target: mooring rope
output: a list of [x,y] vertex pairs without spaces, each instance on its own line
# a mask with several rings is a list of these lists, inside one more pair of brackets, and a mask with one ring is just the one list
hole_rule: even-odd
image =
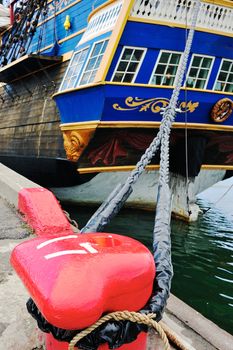
[[160,179],[162,183],[167,183],[169,178],[169,171],[168,167],[169,159],[169,138],[172,124],[175,119],[176,109],[180,91],[183,81],[190,52],[201,3],[201,1],[197,0],[194,7],[194,12],[191,26],[187,40],[184,52],[182,55],[180,63],[177,72],[174,84],[175,87],[172,94],[169,104],[164,110],[162,119],[158,134],[147,149],[126,181],[124,185],[119,184],[108,197],[90,219],[81,231],[81,233],[101,231],[120,210],[132,192],[132,185],[135,184],[138,179],[152,159],[161,145],[161,157],[160,172],[161,176]]
[[136,313],[129,313],[125,314],[120,312],[112,313],[103,317],[94,325],[78,334],[70,343],[69,350],[73,350],[76,343],[103,323],[112,319],[117,321],[126,319],[135,322],[144,323],[157,330],[164,342],[166,350],[170,348],[166,335],[162,329],[152,317],[160,319],[168,298],[170,291],[171,280],[173,273],[171,258],[170,221],[171,213],[171,197],[169,185],[169,141],[172,124],[174,122],[177,111],[176,109],[178,101],[180,90],[182,86],[193,39],[199,11],[201,5],[201,1],[197,0],[194,6],[194,12],[191,26],[184,50],[178,68],[174,84],[175,87],[168,105],[164,110],[159,132],[128,178],[124,185],[118,185],[108,198],[91,218],[80,233],[101,231],[119,211],[131,193],[132,191],[132,186],[138,179],[152,159],[161,144],[160,159],[160,171],[156,213],[153,237],[153,246],[154,258],[156,266],[156,273],[155,288],[149,302],[149,309],[154,313],[147,315]]
[[158,333],[162,340],[164,344],[164,350],[169,350],[171,349],[169,344],[168,339],[163,329],[153,318],[157,317],[156,316],[155,314],[147,314],[147,315],[135,312],[124,311],[121,311],[117,312],[109,313],[100,319],[93,325],[84,330],[75,336],[70,342],[68,350],[74,350],[76,343],[85,337],[96,329],[104,323],[111,320],[119,321],[126,320],[130,321],[135,323],[144,324],[155,329]]

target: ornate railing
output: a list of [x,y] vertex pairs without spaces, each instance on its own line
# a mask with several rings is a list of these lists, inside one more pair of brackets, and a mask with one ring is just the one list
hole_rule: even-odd
[[112,29],[114,26],[120,13],[120,11],[122,7],[122,1],[117,1],[117,2],[110,5],[95,13],[91,18],[89,22],[86,30],[80,42],[80,44],[86,41],[88,41],[91,37],[95,36]]
[[[190,26],[195,0],[135,0],[133,8],[130,15],[137,18],[146,19],[163,22],[181,25],[186,24]],[[218,4],[218,0],[214,2],[202,2],[200,14],[197,23],[197,27],[209,30],[231,34],[233,33],[233,2],[232,4],[228,1]]]

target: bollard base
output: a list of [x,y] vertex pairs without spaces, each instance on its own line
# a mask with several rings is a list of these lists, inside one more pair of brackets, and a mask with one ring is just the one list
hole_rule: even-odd
[[[126,344],[118,348],[120,350],[146,350],[147,340],[147,334],[143,332],[141,332],[135,341],[129,344]],[[68,350],[69,344],[66,342],[60,342],[53,338],[54,337],[50,334],[46,334],[46,350]],[[109,350],[109,348],[107,344],[103,344],[97,349],[100,350]],[[76,349],[78,350],[78,348],[74,348]]]

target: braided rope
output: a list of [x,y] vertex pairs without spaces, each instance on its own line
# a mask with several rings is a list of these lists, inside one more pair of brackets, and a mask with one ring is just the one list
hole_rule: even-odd
[[146,315],[135,312],[123,311],[119,311],[117,312],[110,313],[100,319],[93,325],[84,330],[75,336],[70,342],[68,350],[74,350],[76,343],[89,334],[104,323],[111,320],[119,321],[126,320],[136,323],[148,325],[148,326],[153,328],[157,331],[161,338],[164,343],[164,349],[166,350],[170,350],[170,346],[166,335],[164,331],[160,325],[153,319],[156,315],[152,313]]
[[174,122],[176,114],[176,108],[180,91],[184,78],[188,60],[191,49],[194,33],[201,4],[201,0],[197,0],[195,4],[193,17],[191,26],[187,40],[184,52],[182,55],[180,63],[177,72],[174,84],[175,87],[168,105],[165,109],[158,133],[137,164],[135,168],[127,179],[124,185],[117,194],[117,189],[115,189],[114,195],[105,201],[89,220],[85,226],[81,231],[81,233],[101,231],[119,211],[132,192],[132,185],[135,184],[138,179],[152,159],[161,144],[160,178],[159,181],[160,184],[167,184],[169,181],[169,140],[172,124]]
[[169,180],[169,141],[172,124],[174,122],[176,114],[176,108],[179,96],[180,90],[182,86],[184,78],[189,56],[191,49],[192,44],[199,12],[201,5],[201,1],[197,0],[195,4],[191,27],[189,33],[186,43],[185,49],[182,55],[175,79],[174,86],[175,86],[168,106],[165,108],[163,117],[164,121],[164,125],[162,137],[161,142],[161,151],[160,155],[161,159],[160,164],[160,177],[159,182],[162,184],[168,184]]

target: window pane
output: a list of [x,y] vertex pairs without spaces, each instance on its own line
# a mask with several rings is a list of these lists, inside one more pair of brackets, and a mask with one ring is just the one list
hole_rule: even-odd
[[173,84],[174,80],[174,78],[169,75],[168,75],[164,77],[162,85],[172,86],[171,85]]
[[128,72],[125,76],[123,81],[126,82],[131,82],[133,79],[134,75],[132,74],[128,74]]
[[[233,65],[233,61],[222,60],[222,64],[218,75],[217,80],[214,87],[214,90],[220,91],[232,92],[233,75],[233,71],[231,74],[231,72]],[[219,88],[221,85],[221,89]]]
[[133,81],[138,68],[139,64],[143,57],[144,50],[142,49],[138,49],[134,48],[132,49],[126,48],[122,49],[124,50],[119,63],[118,61],[117,68],[112,79],[112,81],[120,81],[129,82]]
[[82,79],[80,83],[82,85],[83,84],[87,84],[89,80],[90,74],[90,72],[86,73],[84,73]]
[[[61,87],[60,90],[73,87],[76,85],[74,85],[77,80],[77,79],[80,74],[85,59],[88,51],[88,48],[86,48],[78,52],[75,52],[73,57],[68,68]],[[67,81],[67,83],[64,82]]]
[[165,72],[166,66],[164,65],[158,65],[156,69],[155,74],[163,74]]
[[170,74],[175,75],[177,70],[177,66],[168,66],[166,74]]
[[199,67],[199,66],[201,62],[201,57],[196,57],[198,56],[194,57],[192,64],[193,67]]
[[233,92],[233,84],[226,84],[226,88],[225,91],[228,92]]
[[133,50],[131,49],[125,49],[123,55],[122,56],[122,60],[130,60]]
[[122,81],[124,74],[125,73],[116,73],[113,79],[113,81],[120,82]]
[[123,61],[121,62],[120,62],[118,67],[117,70],[120,71],[125,71],[128,65],[128,62],[124,61]]
[[178,66],[180,58],[180,55],[176,54],[173,54],[171,58],[170,63],[175,64],[177,64]]
[[94,57],[92,56],[97,56],[99,54],[102,44],[103,43],[97,43],[95,46],[91,56]]
[[199,72],[198,77],[201,78],[207,78],[208,74],[208,70],[204,69],[201,69]]
[[167,63],[169,59],[170,55],[169,53],[162,53],[161,57],[160,58],[160,62],[163,63]]
[[127,71],[130,72],[135,72],[137,68],[138,64],[139,63],[131,62],[128,67]]
[[223,85],[222,87],[223,84],[219,82],[216,82],[214,89],[214,90],[218,91],[222,91],[223,89]]
[[208,58],[204,58],[202,63],[202,67],[209,68],[210,68],[212,60],[213,59]]
[[94,67],[96,59],[95,58],[91,58],[89,61],[89,63],[87,65],[86,70],[90,70]]
[[162,77],[160,76],[154,76],[153,78],[154,82],[152,82],[152,84],[159,85],[163,84],[162,83]]
[[103,44],[101,49],[101,53],[104,53],[106,49],[108,43],[107,39]]
[[231,65],[231,62],[227,61],[223,61],[222,68],[221,70],[228,71]]
[[99,56],[96,60],[94,67],[94,69],[96,69],[97,70],[100,65],[100,64],[102,60],[102,56],[103,58],[102,54],[101,56]]
[[196,77],[198,72],[198,69],[192,68],[190,71],[189,76],[192,77]]
[[190,78],[188,78],[186,83],[187,87],[189,87],[193,88],[194,86],[194,78],[193,80],[190,76]]
[[92,71],[89,77],[89,79],[88,83],[94,82],[92,81],[94,80],[96,73],[96,71]]
[[201,80],[197,80],[196,83],[195,88],[203,89],[205,84],[205,81]]
[[106,48],[108,40],[94,44],[94,47],[91,54],[84,72],[82,77],[80,81],[80,85],[87,84],[93,81],[95,77],[97,71],[100,65],[101,61],[103,57],[103,48]]
[[181,56],[181,54],[180,53],[168,52],[162,52],[152,77],[150,81],[151,84],[163,85],[167,85],[169,86],[173,85]]
[[141,57],[142,57],[143,51],[141,50],[135,50],[133,55],[132,60],[140,61]]
[[226,81],[227,75],[227,73],[220,72],[218,80],[222,81]]
[[228,82],[233,82],[233,74],[229,74]]
[[191,62],[191,66],[188,75],[186,83],[187,88],[188,87],[201,89],[205,88],[210,71],[211,66],[213,59],[213,58],[203,56],[199,56],[193,55],[193,58]]

